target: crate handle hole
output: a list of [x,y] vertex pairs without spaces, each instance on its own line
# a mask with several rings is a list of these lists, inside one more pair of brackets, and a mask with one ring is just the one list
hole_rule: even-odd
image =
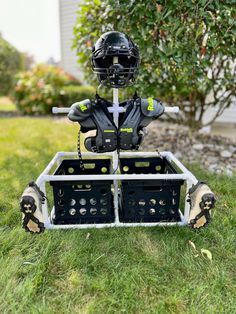
[[149,167],[150,166],[150,162],[146,162],[148,161],[144,162],[135,162],[135,167],[138,167],[136,168],[141,167]]
[[94,169],[96,165],[94,164],[96,163],[84,163],[84,168],[87,169]]

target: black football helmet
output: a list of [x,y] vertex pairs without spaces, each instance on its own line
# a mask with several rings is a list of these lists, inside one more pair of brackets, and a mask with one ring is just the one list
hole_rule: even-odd
[[[91,61],[93,72],[96,73],[99,80],[101,84],[110,87],[117,88],[126,87],[132,85],[135,79],[140,61],[139,52],[138,48],[133,42],[126,34],[116,31],[111,31],[102,35],[98,40],[93,48],[92,58]],[[113,57],[117,57],[116,59]]]

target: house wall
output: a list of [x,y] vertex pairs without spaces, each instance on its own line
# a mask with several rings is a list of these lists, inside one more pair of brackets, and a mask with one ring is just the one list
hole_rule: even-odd
[[79,65],[77,64],[76,51],[72,50],[73,32],[73,28],[76,22],[76,12],[78,9],[78,5],[84,1],[81,0],[59,0],[59,9],[60,31],[60,35],[61,57],[61,61],[60,66],[67,72],[77,78],[81,80],[83,79],[83,74],[81,70],[80,72]]
[[[235,97],[231,104],[228,108],[224,110],[223,114],[218,117],[217,118],[211,126],[204,127],[202,131],[208,132],[213,131],[215,128],[220,130],[221,134],[224,135],[224,129],[225,128],[227,134],[225,134],[226,136],[230,131],[231,129],[234,134],[235,139],[236,137],[235,131],[236,121],[236,100]],[[205,124],[212,120],[217,112],[219,108],[217,105],[216,107],[212,107],[206,110],[206,111],[203,116],[203,124]],[[212,97],[211,92],[208,96],[208,100],[212,100],[213,95]]]
[[[236,102],[233,102],[230,107],[226,109],[225,110],[223,114],[216,119],[216,122],[221,123],[235,123],[236,125]],[[215,117],[214,116],[217,111],[217,109],[215,108],[211,108],[206,111],[206,116],[205,114],[204,120],[205,122],[209,121],[211,117]]]

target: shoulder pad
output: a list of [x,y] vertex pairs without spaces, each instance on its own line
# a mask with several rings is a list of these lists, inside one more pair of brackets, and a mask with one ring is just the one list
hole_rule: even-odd
[[164,106],[160,101],[150,97],[146,99],[141,99],[141,103],[140,103],[142,114],[147,117],[152,117],[156,118],[160,116],[164,113]]
[[72,105],[70,110],[68,114],[68,118],[72,121],[82,121],[86,119],[91,115],[92,111],[93,104],[91,100],[87,99],[86,100],[79,102],[77,102]]

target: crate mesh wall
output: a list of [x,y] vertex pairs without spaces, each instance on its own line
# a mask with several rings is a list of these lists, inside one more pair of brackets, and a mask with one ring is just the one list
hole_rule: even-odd
[[[119,206],[119,210],[120,220],[123,222],[158,222],[165,221],[169,222],[174,221],[180,221],[179,208],[180,193],[181,185],[185,182],[182,180],[172,180],[168,179],[162,180],[158,179],[158,180],[153,179],[151,180],[121,180],[121,194]],[[156,157],[152,158],[120,158],[120,169],[122,174],[158,174],[177,173],[176,169],[164,158]]]
[[[114,214],[113,197],[111,189],[113,181],[98,181],[81,181],[52,181],[54,200],[55,213],[54,222],[56,224],[101,223],[108,223],[114,221]],[[110,159],[90,159],[88,160],[83,160],[85,169],[81,170],[79,160],[63,160],[59,167],[55,171],[54,175],[73,175],[106,174],[110,172]]]

